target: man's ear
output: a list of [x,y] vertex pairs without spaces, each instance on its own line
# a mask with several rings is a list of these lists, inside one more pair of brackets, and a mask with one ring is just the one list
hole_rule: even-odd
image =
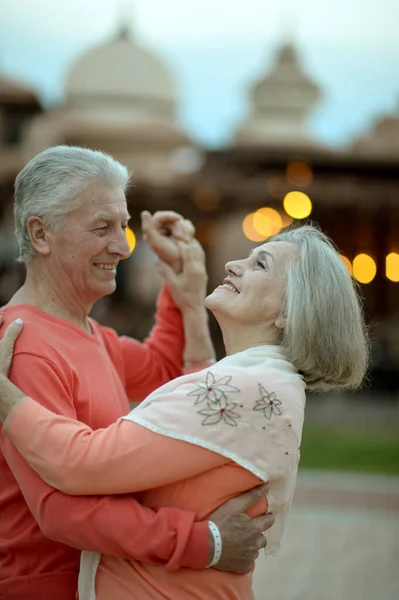
[[50,254],[49,233],[49,229],[47,223],[40,217],[30,217],[27,221],[27,230],[33,247],[37,253],[42,255],[46,255]]

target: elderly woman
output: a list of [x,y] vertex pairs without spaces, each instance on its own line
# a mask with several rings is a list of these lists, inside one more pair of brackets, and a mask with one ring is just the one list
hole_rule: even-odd
[[[0,382],[0,404],[4,430],[24,457],[46,482],[68,494],[121,494],[134,492],[142,503],[153,508],[162,506],[185,507],[196,512],[198,519],[203,519],[225,500],[261,482],[269,482],[268,507],[275,516],[275,522],[268,534],[267,554],[274,554],[278,549],[295,488],[305,404],[305,389],[322,390],[359,387],[367,368],[368,346],[362,312],[354,284],[329,239],[314,226],[304,226],[278,234],[250,253],[248,258],[227,263],[225,280],[206,300],[206,305],[216,317],[222,330],[227,356],[216,364],[200,372],[185,375],[159,388],[127,416],[105,429],[94,431],[80,423],[52,413],[27,397],[3,376]],[[248,600],[252,598],[251,573],[240,575],[213,570],[199,571],[184,569],[170,573],[157,567],[83,551],[80,578],[80,600],[95,597],[99,600],[138,598]],[[179,276],[164,266],[164,273],[176,302],[184,284],[184,272]],[[1,366],[6,373],[10,357],[3,357]],[[265,510],[265,501],[254,507],[258,514]],[[221,549],[216,543],[215,561]]]

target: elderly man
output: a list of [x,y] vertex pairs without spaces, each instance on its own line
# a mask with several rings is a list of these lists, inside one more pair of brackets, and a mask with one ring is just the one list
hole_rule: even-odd
[[[174,304],[165,286],[159,296],[156,324],[149,338],[142,344],[98,325],[89,315],[94,301],[114,291],[116,270],[119,261],[130,256],[125,234],[129,216],[124,195],[129,177],[125,168],[109,156],[81,148],[54,147],[36,156],[18,175],[15,187],[15,221],[21,261],[26,263],[26,282],[1,311],[6,325],[22,317],[25,331],[17,343],[10,378],[28,395],[39,398],[53,411],[82,421],[95,429],[106,427],[129,411],[129,401],[143,397],[159,386],[183,372],[182,354],[193,369],[214,357],[203,306],[206,278],[200,251],[194,241],[187,241],[187,253],[192,256],[193,285],[181,291],[179,309]],[[265,542],[261,533],[272,524],[272,518],[265,516],[250,520],[243,512],[266,492],[258,489],[221,507],[207,522],[195,522],[193,514],[170,508],[154,512],[142,506],[130,495],[107,497],[73,497],[64,495],[48,486],[31,470],[7,438],[0,434],[0,600],[72,600],[76,595],[80,548],[177,569],[182,566],[200,569],[211,565],[222,570],[245,572]],[[143,225],[149,242],[164,261],[179,269],[178,247],[168,235],[185,237],[189,231],[188,223],[168,212],[153,219],[145,213]]]

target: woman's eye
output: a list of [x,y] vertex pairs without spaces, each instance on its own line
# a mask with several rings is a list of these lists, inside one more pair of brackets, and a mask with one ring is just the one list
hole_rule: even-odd
[[267,270],[267,264],[262,261],[258,261],[257,260],[256,265],[261,267],[262,269]]

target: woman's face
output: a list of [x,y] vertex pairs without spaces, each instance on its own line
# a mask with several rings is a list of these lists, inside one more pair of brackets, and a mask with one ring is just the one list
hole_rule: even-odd
[[222,284],[215,289],[206,299],[206,305],[215,315],[219,319],[224,317],[241,324],[269,326],[273,325],[282,326],[280,316],[284,299],[286,280],[286,266],[288,262],[298,256],[300,250],[293,244],[281,241],[263,244],[252,251],[248,258],[227,263],[225,268],[227,275]]

